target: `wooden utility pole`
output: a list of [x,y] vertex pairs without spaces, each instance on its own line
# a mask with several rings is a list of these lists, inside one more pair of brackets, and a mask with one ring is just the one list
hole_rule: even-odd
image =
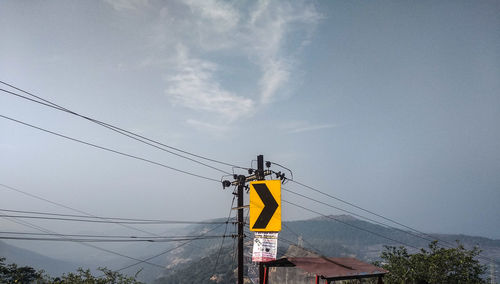
[[[264,180],[264,162],[263,155],[258,155],[257,158],[257,180]],[[259,262],[259,284],[263,284],[265,279],[264,266],[262,262]]]
[[238,284],[243,284],[244,259],[244,217],[243,219],[244,211],[243,205],[244,197],[243,192],[244,190],[246,178],[244,175],[239,175],[238,178],[237,201],[238,211]]
[[[233,176],[235,180],[233,182],[227,181],[228,180],[223,181],[223,189],[232,185],[237,186],[237,207],[232,209],[238,209],[238,263],[237,284],[243,284],[244,280],[243,273],[244,275],[244,216],[244,208],[249,207],[244,205],[244,190],[247,182],[258,180],[264,180],[266,175],[270,175],[273,173],[269,170],[264,170],[264,164],[263,155],[257,156],[258,168],[255,172],[251,169],[249,171],[249,176],[241,175],[235,175]],[[262,275],[258,278],[262,279]],[[259,270],[260,276],[261,274]]]

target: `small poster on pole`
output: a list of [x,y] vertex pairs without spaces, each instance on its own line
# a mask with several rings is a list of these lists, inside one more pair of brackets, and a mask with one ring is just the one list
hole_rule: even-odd
[[277,255],[277,250],[278,232],[255,232],[254,236],[254,240],[252,258],[252,262],[265,262],[275,260]]

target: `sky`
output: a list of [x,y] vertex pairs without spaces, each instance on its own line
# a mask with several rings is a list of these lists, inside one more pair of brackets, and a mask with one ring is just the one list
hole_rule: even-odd
[[[437,233],[459,233],[500,239],[500,37],[500,2],[496,1],[163,1],[148,0],[40,1],[0,1],[0,80],[76,112],[109,123],[182,150],[243,167],[254,167],[257,154],[292,171],[294,180],[421,231]],[[233,195],[217,181],[231,176],[138,142],[77,117],[0,91],[0,183],[99,216],[185,220],[202,220],[228,216]],[[75,213],[1,186],[0,209]],[[208,180],[78,143],[14,122],[5,117],[213,179]],[[285,188],[371,218],[376,217],[288,181]],[[345,213],[283,192],[282,198],[328,215]],[[282,216],[284,220],[313,218],[318,216],[284,202]],[[246,174],[245,170],[205,161],[227,173]],[[3,219],[2,228],[28,230]],[[67,232],[57,224],[42,223],[51,229]],[[274,163],[272,169],[291,175]],[[21,93],[2,84],[4,90]]]

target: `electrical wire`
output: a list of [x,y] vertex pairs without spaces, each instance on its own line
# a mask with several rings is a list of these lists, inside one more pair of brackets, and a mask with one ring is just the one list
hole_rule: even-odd
[[[387,217],[381,215],[372,211],[361,207],[352,203],[339,198],[332,195],[319,190],[311,186],[306,185],[297,181],[289,179],[290,181],[295,183],[299,185],[343,203],[351,206],[378,217],[403,227],[417,233],[415,234],[371,219],[333,206],[325,203],[305,196],[298,193],[287,190],[287,191],[300,196],[327,206],[340,210],[371,221],[376,223],[381,224],[408,234],[428,241],[432,241],[436,240],[441,243],[441,246],[447,248],[452,248],[456,246],[450,242],[425,233],[406,225]],[[478,257],[492,262],[500,263],[500,262],[490,258],[483,255],[478,255]],[[414,248],[416,247],[410,246]]]
[[372,231],[343,221],[333,217],[316,211],[305,207],[286,200],[282,199],[282,202],[295,206],[302,209],[319,215],[326,218],[331,219],[335,221],[354,228],[363,231],[391,241],[397,243],[416,249],[418,249],[417,247],[410,245],[400,241],[383,235]]
[[[0,81],[3,84],[37,99],[41,101],[34,100],[22,95],[2,89],[0,89],[2,91],[19,97],[37,103],[80,117],[100,125],[123,135],[154,147],[158,147],[148,143],[146,141],[154,143],[175,151],[201,159],[215,163],[238,168],[243,168],[236,165],[196,154],[165,144],[119,127],[75,112],[68,109],[34,94],[3,81]],[[162,148],[159,148],[162,150],[197,163],[223,172],[226,172],[196,160]]]
[[21,121],[4,115],[0,115],[0,117],[38,130],[69,140],[76,142],[99,149],[110,152],[120,155],[138,160],[169,169],[174,171],[195,177],[220,183],[219,180],[197,174],[183,170],[144,158],[109,148],[74,138],[52,131],[43,128],[27,123]]
[[[65,234],[43,233],[23,232],[11,231],[0,231],[0,234],[13,235],[19,235],[42,236],[58,236],[71,237],[88,238],[92,238],[127,239],[169,239],[188,238],[192,238],[199,237],[199,235],[186,235],[164,236],[141,236],[119,235],[104,235],[82,234]],[[216,236],[205,236],[208,237],[218,237]]]
[[[113,271],[115,272],[119,272],[132,267],[138,265],[142,263],[148,263],[148,261],[168,253],[184,246],[194,241],[195,240],[189,240],[185,242],[184,242],[173,248],[171,248],[149,257],[143,260],[139,260],[136,262],[116,270]],[[213,231],[222,226],[222,224],[219,224],[203,234],[199,235],[201,236],[205,235]]]
[[[89,213],[69,206],[56,202],[52,201],[42,197],[19,189],[14,187],[3,184],[0,183],[0,187],[28,196],[32,198],[37,199],[56,206],[70,210],[74,212],[80,213],[90,217],[98,218],[103,220],[107,220]],[[149,235],[153,235],[158,236],[157,234],[138,228],[125,224],[116,224],[119,226],[136,231],[148,234]]]
[[394,227],[391,226],[384,223],[364,216],[353,212],[351,211],[340,208],[327,203],[307,196],[282,187],[282,190],[296,195],[309,200],[338,210],[352,215],[369,221],[383,226],[388,227],[406,234],[428,241],[432,241],[435,239],[433,238],[426,238],[422,236],[413,233],[409,231],[407,231]]
[[147,238],[143,239],[139,238],[121,239],[97,238],[75,238],[67,237],[64,235],[58,235],[61,237],[56,237],[52,238],[48,237],[26,237],[4,236],[0,236],[0,239],[9,240],[17,240],[40,241],[47,241],[70,242],[83,242],[87,243],[92,242],[108,243],[110,242],[114,243],[121,242],[175,242],[191,240],[200,240],[220,238],[225,238],[225,235],[215,236],[192,237],[178,238],[168,238],[164,239],[158,238]]
[[293,180],[293,172],[288,168],[278,163],[271,161],[269,161],[271,164],[276,165],[288,171],[289,173],[290,171],[291,179],[289,180]]
[[[87,216],[104,220],[107,220],[84,211],[53,201],[42,197],[11,186],[5,185],[7,184],[1,184],[0,182],[0,187],[31,197],[59,207],[67,209],[72,211],[75,212],[87,215]],[[134,227],[130,225],[124,224],[116,224],[116,225],[132,230],[150,235],[157,236],[159,235],[145,230]]]
[[390,218],[381,215],[370,210],[366,209],[337,197],[319,190],[313,187],[304,184],[294,180],[290,180],[290,181],[299,185],[326,196],[358,209],[370,214],[374,215],[385,220],[393,223],[418,233],[425,234],[413,228],[396,221]]
[[193,221],[179,221],[169,220],[147,221],[119,221],[103,220],[81,219],[72,218],[52,217],[37,216],[19,215],[14,215],[0,214],[0,217],[8,217],[22,219],[34,219],[49,220],[60,221],[81,222],[94,223],[117,224],[124,224],[147,225],[182,224],[228,224],[225,222],[215,222]]
[[[213,274],[215,274],[219,260],[220,255],[224,244],[225,238],[223,238],[218,252],[217,255],[213,271]],[[232,208],[234,205],[235,197],[237,196],[233,195],[233,197],[230,210],[229,209],[229,214],[227,220],[224,231],[224,235],[226,235],[228,225],[231,215],[233,209]]]
[[[173,248],[168,249],[159,253],[149,257],[141,261],[137,262],[131,264],[116,270],[115,271],[115,272],[119,272],[132,267],[148,261],[158,257],[166,254],[177,249],[187,245],[194,241],[195,240],[189,240],[185,242],[184,242]],[[203,234],[199,235],[201,236],[206,235],[211,232],[217,229],[224,224],[218,224],[218,225],[207,231]],[[233,199],[231,206],[231,211],[234,203],[234,196]]]
[[[13,218],[5,218],[4,216],[4,220],[5,219],[23,226],[29,227],[37,230],[42,232],[49,233],[57,235],[61,235],[60,234],[37,225],[35,225],[26,221],[21,220],[17,220]],[[83,245],[89,247],[105,252],[116,255],[121,257],[126,258],[133,260],[139,260],[139,259],[111,250],[100,247],[89,243],[83,242],[74,242]],[[148,262],[144,262],[150,265],[163,268],[163,266],[154,263]]]
[[[7,212],[29,214],[55,216],[78,218],[97,219],[108,221],[110,223],[114,223],[113,220],[123,221],[140,222],[146,222],[144,223],[151,222],[161,224],[223,224],[229,222],[229,218],[226,222],[220,221],[191,221],[169,220],[148,219],[126,218],[111,217],[93,216],[83,215],[54,213],[34,211],[15,210],[7,209],[0,209],[0,211]],[[81,220],[75,219],[69,219],[79,221]]]

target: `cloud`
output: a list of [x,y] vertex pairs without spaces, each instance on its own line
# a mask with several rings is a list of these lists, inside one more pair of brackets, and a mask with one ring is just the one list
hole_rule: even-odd
[[288,129],[288,133],[293,134],[307,132],[320,130],[334,128],[339,126],[336,124],[319,124],[313,125],[307,124],[303,122],[296,122],[283,127],[286,129]]
[[[142,28],[140,34],[146,40],[141,43],[142,53],[147,55],[137,60],[139,68],[153,68],[165,74],[167,84],[165,91],[172,104],[205,113],[223,117],[229,121],[251,116],[254,109],[262,105],[269,105],[293,93],[293,84],[289,84],[297,73],[300,52],[309,41],[321,17],[313,3],[306,1],[283,2],[262,0],[258,1],[181,0],[149,2],[145,0],[139,2],[123,0],[118,1],[104,0],[117,10],[125,12],[132,9],[142,9],[141,17],[136,19],[138,25],[150,25]],[[135,25],[131,24],[127,29],[133,29]]]
[[195,119],[189,119],[185,121],[187,122],[186,123],[192,126],[197,129],[213,133],[223,133],[229,131],[229,127],[223,125],[219,125],[210,123],[204,121],[200,121]]
[[224,2],[213,0],[202,0],[204,1],[187,0],[185,3],[194,11],[192,12],[199,16],[198,19],[204,28],[208,23],[208,25],[212,33],[224,33],[233,30],[237,25],[240,18],[239,12],[228,2]]
[[[251,13],[250,20],[248,24],[250,43],[249,53],[254,55],[257,64],[261,70],[261,76],[259,80],[260,94],[260,102],[264,104],[271,103],[278,92],[280,88],[284,87],[289,80],[294,67],[296,51],[303,48],[309,41],[310,36],[312,32],[321,18],[321,16],[312,4],[304,2],[274,2],[267,0],[263,0],[258,2],[256,9]],[[292,32],[296,37],[298,33],[302,35],[300,40],[293,46],[286,42],[287,36],[291,34]]]
[[261,88],[261,93],[260,97],[261,103],[266,104],[271,102],[278,89],[284,85],[289,79],[290,73],[285,65],[281,62],[272,61],[267,63],[267,68],[263,68],[264,70],[261,78],[259,81],[259,85]]
[[238,96],[224,89],[213,76],[217,70],[217,66],[215,63],[200,59],[190,58],[187,51],[184,47],[179,47],[178,52],[177,73],[167,77],[167,81],[169,86],[166,90],[166,94],[172,98],[173,103],[188,108],[198,111],[204,111],[218,114],[231,121],[249,114],[254,109],[254,102],[250,99]]
[[104,2],[111,6],[116,10],[118,11],[135,10],[149,5],[149,0],[104,0]]

